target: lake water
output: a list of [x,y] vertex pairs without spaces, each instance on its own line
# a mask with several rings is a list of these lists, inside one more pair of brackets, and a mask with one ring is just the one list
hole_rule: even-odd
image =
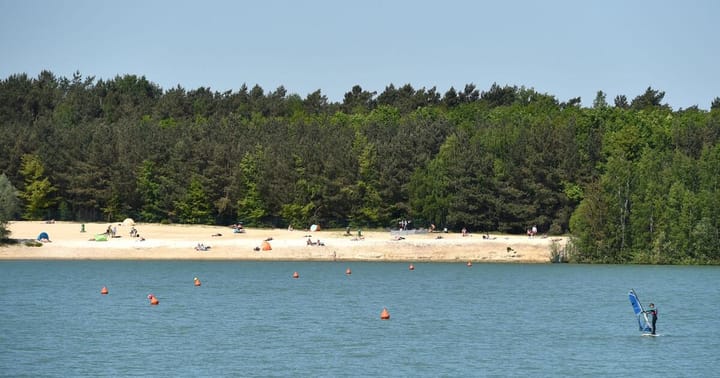
[[[608,376],[612,377],[651,374],[655,377],[716,377],[720,347],[716,305],[720,304],[720,267],[480,264],[416,264],[413,272],[403,263],[63,261],[0,261],[0,375],[7,376],[308,376]],[[633,287],[645,305],[654,301],[659,309],[658,337],[641,337],[626,294]],[[155,293],[161,304],[151,307],[146,295]],[[385,306],[392,318],[385,322],[378,317]],[[203,283],[199,288],[192,284],[196,275]],[[109,288],[109,295],[99,294],[103,285]],[[301,278],[291,278],[296,270]]]

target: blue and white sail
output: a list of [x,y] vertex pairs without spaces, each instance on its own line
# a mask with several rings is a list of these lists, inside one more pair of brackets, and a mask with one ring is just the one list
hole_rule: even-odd
[[644,309],[637,296],[637,295],[632,288],[629,293],[629,299],[634,311],[638,321],[639,329],[642,332],[652,332],[652,328],[650,327],[650,323],[646,313],[645,314]]

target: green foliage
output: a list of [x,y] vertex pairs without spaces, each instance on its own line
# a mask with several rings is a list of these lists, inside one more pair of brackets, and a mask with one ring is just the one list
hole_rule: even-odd
[[0,221],[7,221],[15,219],[18,215],[20,210],[20,202],[18,197],[19,193],[7,177],[4,173],[0,175]]
[[[694,263],[719,263],[718,217],[712,213],[718,209],[717,147],[708,148],[698,144],[692,147],[682,138],[684,148],[679,148],[669,137],[669,122],[676,123],[664,108],[649,112],[628,113],[615,130],[609,132],[605,151],[608,157],[604,165],[600,184],[586,188],[584,197],[573,216],[570,226],[578,248],[577,260],[591,262],[675,264]],[[689,121],[680,127],[695,126],[698,113],[682,114]]]
[[567,263],[570,259],[570,255],[567,248],[560,245],[560,243],[556,241],[552,241],[549,248],[550,250],[550,262],[555,263]]
[[142,202],[142,204],[139,210],[140,220],[147,222],[158,222],[164,219],[164,212],[162,208],[162,195],[161,184],[156,179],[156,169],[154,163],[146,160],[142,162],[137,179],[137,185],[139,197]]
[[207,199],[207,195],[199,178],[195,176],[191,181],[187,193],[180,199],[182,200],[176,202],[177,212],[179,220],[183,223],[194,224],[211,224],[213,221],[211,206]]
[[20,206],[17,189],[13,186],[5,174],[0,174],[0,240],[7,238],[10,233],[6,226],[8,221],[15,219],[20,210]]
[[563,188],[563,192],[568,199],[579,202],[583,197],[583,190],[581,186],[577,184],[568,182],[563,180],[562,184]]
[[446,225],[449,205],[450,202],[449,191],[450,180],[446,173],[446,169],[439,159],[430,163],[427,168],[417,170],[413,176],[409,186],[411,187],[410,204],[415,211],[416,215],[432,224],[441,225]]
[[52,196],[56,189],[50,182],[49,178],[44,175],[45,168],[37,155],[31,155],[30,154],[22,156],[22,165],[20,173],[24,176],[25,187],[20,196],[25,200],[25,207],[24,218],[32,220],[39,220],[46,216],[49,208],[57,202]]
[[313,222],[311,220],[314,208],[313,203],[308,203],[304,206],[296,203],[290,203],[282,206],[280,214],[282,218],[286,220],[288,224],[293,225],[307,225]]
[[0,80],[0,170],[10,182],[20,182],[23,215],[29,219],[54,218],[93,221],[132,217],[144,222],[227,223],[242,221],[251,226],[307,226],[314,223],[327,227],[391,227],[398,218],[412,219],[416,227],[428,227],[430,223],[453,230],[523,233],[534,224],[545,235],[573,233],[565,254],[571,262],[720,264],[720,114],[717,97],[708,112],[695,106],[675,111],[662,102],[666,93],[650,88],[636,97],[616,96],[612,107],[603,91],[598,91],[591,108],[583,108],[578,97],[563,101],[530,88],[494,84],[484,91],[471,84],[441,92],[431,89],[389,85],[379,94],[354,86],[340,103],[331,103],[319,89],[303,98],[280,87],[272,91],[242,85],[237,91],[213,92],[209,88],[163,90],[143,77],[129,74],[101,81],[75,73],[68,79],[44,71],[34,78],[22,73]]
[[661,102],[665,95],[665,92],[654,90],[650,87],[648,87],[645,93],[641,95],[636,97],[631,103],[631,107],[639,110],[663,106]]
[[238,169],[238,177],[242,195],[237,204],[238,211],[237,212],[238,219],[251,226],[258,226],[263,224],[263,220],[267,214],[263,200],[259,190],[259,184],[261,180],[260,173],[258,169],[258,161],[262,159],[264,155],[264,151],[261,147],[257,146],[254,153],[247,152],[240,162]]
[[353,224],[366,225],[378,224],[382,216],[382,200],[378,188],[379,184],[378,179],[378,165],[377,150],[375,146],[369,143],[366,137],[361,133],[357,131],[355,142],[353,148],[358,158],[358,169],[357,180],[353,188],[352,200],[356,205],[349,217]]

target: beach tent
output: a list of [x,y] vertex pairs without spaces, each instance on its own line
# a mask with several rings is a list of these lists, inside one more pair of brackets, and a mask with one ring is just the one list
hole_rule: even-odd
[[267,251],[272,250],[270,243],[267,241],[263,241],[262,245],[261,243],[261,248],[263,251]]
[[37,236],[37,240],[40,241],[46,240],[50,240],[49,236],[47,232],[42,232]]
[[135,224],[134,220],[131,218],[127,218],[122,222],[123,226],[134,226]]

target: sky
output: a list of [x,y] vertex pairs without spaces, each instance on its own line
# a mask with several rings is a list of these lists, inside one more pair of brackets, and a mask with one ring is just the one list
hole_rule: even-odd
[[304,97],[318,90],[332,102],[339,102],[356,85],[380,95],[389,84],[398,87],[409,84],[416,89],[435,87],[442,95],[452,87],[461,91],[468,83],[485,92],[493,83],[530,88],[556,97],[560,102],[581,96],[583,106],[591,106],[598,91],[603,91],[611,105],[616,95],[625,95],[629,101],[645,92],[648,87],[665,92],[664,102],[676,110],[696,105],[705,110],[720,93],[720,1],[712,0],[585,0],[477,0],[473,1],[379,0],[348,1],[336,0],[269,0],[239,1],[127,0],[123,1],[85,0],[0,0],[0,80],[21,72],[35,78],[45,69],[60,77],[72,77],[74,72],[104,80],[127,74],[142,76],[166,90],[180,86],[187,90],[203,87],[219,92],[236,91],[244,84],[261,86],[267,93],[282,86],[290,93]]

